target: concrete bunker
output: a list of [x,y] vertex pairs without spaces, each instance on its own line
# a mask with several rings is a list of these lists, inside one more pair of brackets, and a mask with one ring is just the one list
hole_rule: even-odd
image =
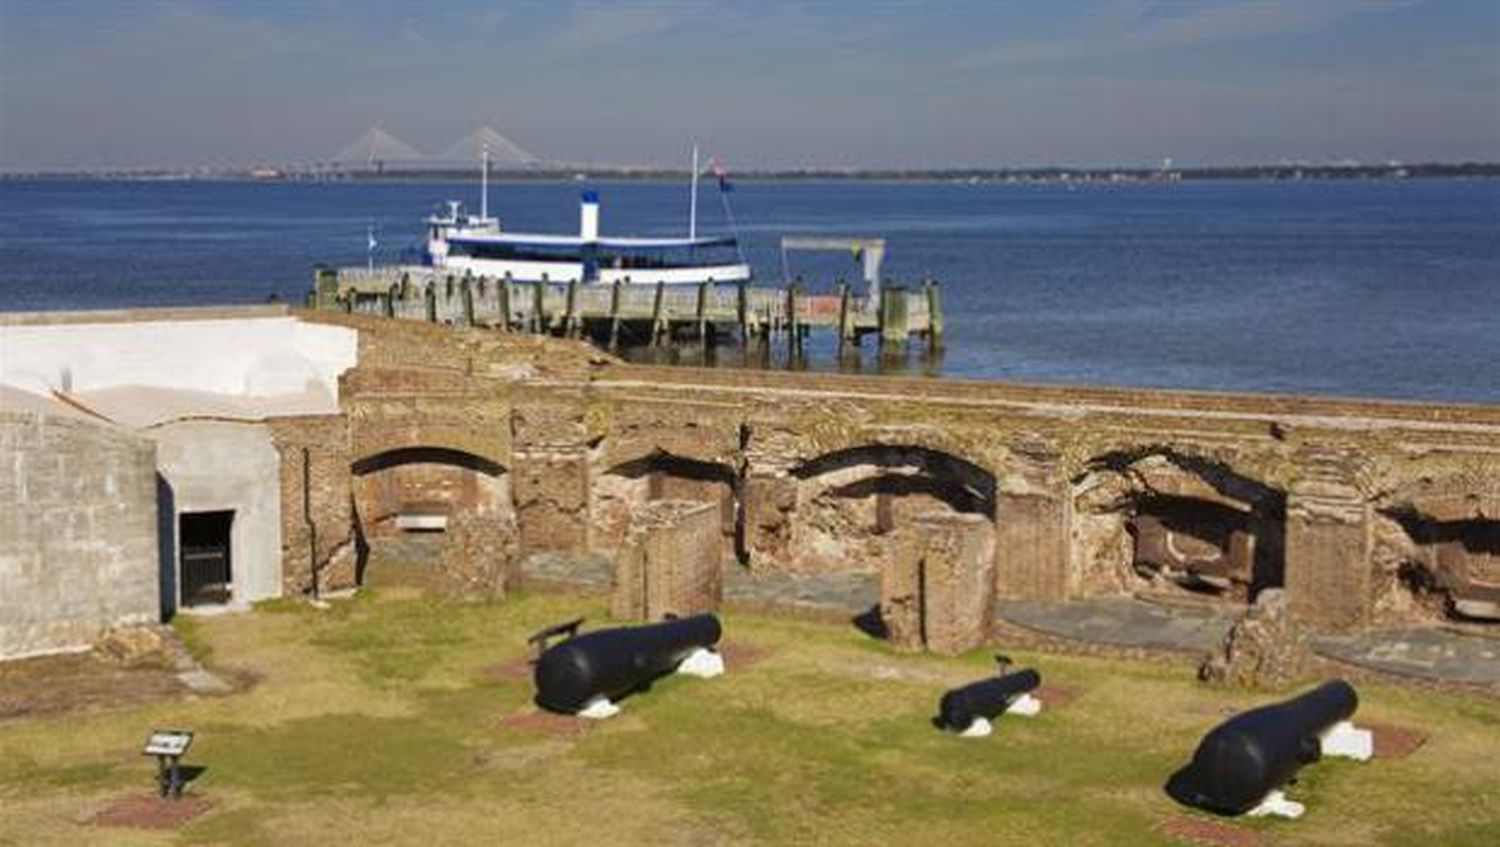
[[162,608],[164,617],[170,617],[177,609],[223,605],[238,606],[281,595],[283,586],[280,459],[267,424],[256,422],[202,420],[182,420],[157,425],[145,430],[157,443],[158,476],[156,490],[160,537]]
[[893,553],[893,531],[911,525],[918,516],[934,514],[969,514],[982,516],[987,522],[984,533],[993,536],[997,485],[993,473],[949,453],[918,446],[868,445],[827,453],[791,470],[796,489],[795,508],[791,517],[790,568],[811,572],[877,572]]
[[1105,593],[1166,593],[1248,604],[1262,589],[1284,585],[1285,493],[1236,472],[1223,463],[1170,450],[1154,449],[1108,453],[1090,462],[1086,471],[1074,480],[1074,546],[1069,589],[1074,596]]
[[716,503],[721,535],[739,551],[742,520],[739,476],[735,468],[723,463],[686,458],[662,451],[656,452],[617,464],[596,477],[593,495],[594,547],[606,550],[616,549],[623,543],[633,509],[646,503],[667,500]]

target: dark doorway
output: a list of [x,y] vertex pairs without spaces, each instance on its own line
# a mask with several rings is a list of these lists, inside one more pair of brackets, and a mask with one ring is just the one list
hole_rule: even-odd
[[223,604],[229,602],[231,594],[231,530],[234,514],[233,510],[182,514],[179,518],[179,544],[181,567],[181,604],[188,607],[206,604]]

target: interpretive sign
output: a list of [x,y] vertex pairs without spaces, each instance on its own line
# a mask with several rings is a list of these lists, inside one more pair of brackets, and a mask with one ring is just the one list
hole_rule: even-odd
[[143,750],[143,755],[155,756],[157,760],[157,780],[159,795],[164,798],[169,796],[180,799],[184,783],[178,761],[191,744],[194,736],[191,731],[177,730],[154,730],[148,738]]

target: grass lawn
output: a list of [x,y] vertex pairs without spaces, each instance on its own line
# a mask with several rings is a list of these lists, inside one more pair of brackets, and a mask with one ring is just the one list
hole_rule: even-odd
[[[1078,697],[1033,719],[1003,718],[988,739],[960,739],[939,733],[928,723],[943,689],[992,671],[986,652],[951,660],[897,654],[851,627],[738,614],[725,616],[726,642],[751,661],[714,680],[669,678],[625,702],[624,714],[571,735],[515,725],[513,717],[533,711],[530,680],[513,673],[529,631],[581,614],[602,625],[604,604],[599,599],[530,594],[494,604],[455,604],[393,590],[336,604],[330,611],[282,601],[248,614],[191,620],[184,633],[211,666],[245,671],[259,680],[251,689],[224,697],[170,700],[0,722],[0,844],[590,844],[1112,845],[1184,843],[1162,831],[1163,821],[1185,815],[1160,789],[1205,731],[1229,713],[1268,698],[1201,687],[1188,668],[1048,655],[1013,655]],[[1431,737],[1415,754],[1394,760],[1315,763],[1289,793],[1310,807],[1302,821],[1234,821],[1271,844],[1500,845],[1500,700],[1365,684],[1358,719],[1421,729]],[[112,828],[82,823],[113,799],[149,788],[152,765],[137,752],[149,728],[181,725],[199,733],[187,762],[207,768],[189,789],[215,807],[176,832]]]

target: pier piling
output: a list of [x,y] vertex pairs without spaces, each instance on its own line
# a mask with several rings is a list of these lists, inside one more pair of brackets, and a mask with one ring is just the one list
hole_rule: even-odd
[[563,335],[570,338],[577,337],[580,331],[577,300],[578,284],[577,280],[569,280],[566,289],[565,311],[563,325]]
[[758,286],[737,280],[732,297],[711,279],[692,287],[656,282],[652,292],[624,277],[605,286],[570,280],[515,281],[509,274],[499,279],[404,266],[399,268],[318,270],[309,299],[314,308],[466,326],[574,337],[593,336],[614,351],[632,343],[662,348],[677,344],[702,345],[705,361],[712,360],[725,332],[738,332],[748,359],[769,356],[775,335],[784,333],[788,362],[797,367],[808,353],[808,340],[814,331],[834,331],[839,360],[860,357],[863,336],[878,334],[880,355],[889,360],[903,359],[912,333],[924,336],[928,353],[940,352],[944,339],[939,285],[930,279],[909,288],[899,285],[873,287],[873,294],[860,294],[842,278],[828,293],[811,294],[800,276],[784,287]]
[[801,358],[802,350],[802,334],[799,319],[802,283],[799,276],[787,289],[786,326],[789,360],[795,361]]
[[666,339],[668,325],[665,316],[665,283],[658,282],[656,286],[651,323],[651,347],[659,347]]
[[939,285],[936,280],[928,278],[925,284],[924,289],[927,305],[927,326],[926,335],[929,353],[938,353],[942,351],[943,320]]
[[897,285],[883,286],[879,303],[879,316],[880,350],[883,358],[897,358],[904,354],[910,329],[908,319],[909,308],[906,287]]
[[608,348],[610,352],[617,352],[619,348],[619,338],[621,322],[621,311],[622,281],[616,280],[612,285],[610,302]]
[[499,300],[499,308],[500,316],[499,327],[504,331],[509,331],[511,327],[512,312],[511,303],[511,279],[508,273],[497,284],[497,293]]

